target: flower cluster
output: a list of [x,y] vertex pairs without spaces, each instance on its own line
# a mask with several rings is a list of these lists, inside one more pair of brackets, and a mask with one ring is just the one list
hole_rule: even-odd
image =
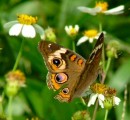
[[[9,35],[12,36],[18,36],[21,34],[25,37],[30,38],[34,38],[36,35],[36,33],[39,33],[40,37],[44,40],[47,39],[53,42],[57,41],[56,40],[56,37],[53,31],[53,29],[49,28],[48,29],[44,31],[44,29],[40,26],[37,24],[36,24],[38,19],[37,17],[33,17],[25,14],[22,14],[17,16],[17,20],[6,23],[4,27],[7,28],[9,28]],[[101,107],[102,108],[110,109],[114,106],[119,104],[121,100],[117,97],[116,96],[116,90],[107,86],[103,84],[96,83],[96,84],[91,85],[90,88],[91,92],[89,101],[88,102],[88,107],[95,104],[96,100],[98,100],[99,104]],[[23,73],[19,70],[13,70],[15,71],[11,71],[5,75],[7,83],[5,91],[7,96],[10,97],[15,96],[20,88],[21,87],[25,86],[25,81],[26,79],[24,73]],[[124,5],[121,5],[115,8],[108,10],[108,3],[106,2],[97,2],[94,8],[91,8],[82,6],[78,7],[79,10],[83,12],[88,13],[92,15],[103,14],[107,15],[111,14],[112,15],[116,15],[120,14],[124,12]],[[96,38],[97,40],[102,31],[99,32],[97,29],[88,29],[90,30],[86,30],[83,32],[83,36],[77,41],[77,46],[87,41],[89,41],[91,44]],[[69,26],[65,26],[65,30],[68,36],[75,38],[79,32],[79,26],[77,25],[73,26],[71,25]],[[75,120],[78,118],[82,119],[90,119],[90,118],[89,114],[85,111],[78,111],[73,115],[72,119]],[[107,51],[107,55],[114,57],[113,56],[117,57],[117,54],[118,46],[115,50],[112,43],[107,48],[108,52]],[[36,118],[32,118],[32,120],[38,120],[37,116]],[[0,99],[0,103],[2,101],[1,97]],[[1,51],[1,47],[0,49]]]
[[[113,107],[111,106],[119,105],[119,104],[121,100],[117,97],[116,96],[116,90],[105,85],[103,84],[97,83],[92,85],[91,84],[90,88],[92,92],[92,95],[91,93],[90,98],[88,103],[88,107],[92,105],[94,105],[94,104],[97,98],[99,102],[99,104],[101,107],[102,108],[106,107],[104,108],[109,109]],[[109,106],[108,104],[109,102]]]
[[[78,40],[77,45],[77,46],[87,41],[87,40],[91,43],[93,43],[94,39],[98,39],[98,38],[101,33],[102,32],[99,32],[95,29],[88,29],[90,30],[85,30],[82,37]],[[79,30],[79,26],[77,25],[74,26],[76,27],[72,27],[71,25],[69,26],[65,26],[65,30],[68,35],[71,36],[76,36],[77,35]]]

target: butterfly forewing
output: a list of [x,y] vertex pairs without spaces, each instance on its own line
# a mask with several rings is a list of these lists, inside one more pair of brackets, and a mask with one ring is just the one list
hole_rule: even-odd
[[81,74],[79,82],[77,85],[76,89],[75,90],[75,94],[74,92],[73,98],[78,97],[83,95],[88,88],[88,86],[90,86],[96,79],[98,74],[99,68],[99,63],[101,59],[102,53],[102,52],[104,37],[103,32],[99,37],[95,46],[87,61],[86,62],[85,67],[82,73]]

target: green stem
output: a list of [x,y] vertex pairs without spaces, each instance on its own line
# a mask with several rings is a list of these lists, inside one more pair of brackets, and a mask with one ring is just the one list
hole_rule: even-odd
[[106,75],[110,66],[111,61],[111,57],[109,57],[107,63],[105,71],[105,73]]
[[76,52],[75,43],[74,39],[72,42],[73,50],[75,52]]
[[19,52],[14,65],[13,70],[14,72],[16,70],[21,56],[23,48],[24,43],[24,39],[23,38]]
[[105,74],[102,80],[102,83],[104,83],[106,76],[110,66],[112,58],[111,60],[111,57],[109,57],[107,61],[107,64],[105,70]]
[[12,120],[12,102],[13,98],[14,97],[10,96],[9,97],[8,110],[8,120]]
[[80,100],[81,98],[81,102],[84,103],[82,104],[86,106],[86,104],[83,98],[81,96]]
[[104,120],[107,120],[108,114],[108,110],[106,110],[105,115],[105,116]]
[[98,107],[98,101],[97,99],[95,106],[92,118],[92,120],[95,120],[96,119],[96,115]]
[[102,23],[99,23],[99,32],[102,32]]
[[[2,101],[0,101],[0,115],[4,114],[3,113],[3,108]],[[1,99],[1,98],[0,97],[0,99]]]
[[0,100],[1,98],[0,103],[0,115],[3,115],[4,114],[3,107],[4,94],[4,92],[3,92],[1,97]]

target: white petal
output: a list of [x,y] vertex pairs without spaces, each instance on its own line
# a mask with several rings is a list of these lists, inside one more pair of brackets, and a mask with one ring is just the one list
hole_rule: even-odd
[[119,105],[119,104],[121,100],[117,97],[113,96],[115,97],[113,97],[115,105]]
[[97,39],[99,38],[99,37],[98,35],[93,38]]
[[81,6],[77,8],[79,9],[79,10],[83,12],[88,13],[92,15],[96,15],[97,13],[101,11],[101,7],[90,8]]
[[84,42],[88,40],[88,37],[84,36],[80,38],[77,43],[77,46]]
[[34,38],[36,36],[36,32],[33,26],[31,25],[24,25],[22,29],[22,35],[25,37]]
[[95,38],[89,38],[89,42],[92,43],[94,39]]
[[102,107],[100,108],[104,108],[104,106],[103,101],[99,99],[99,105]]
[[105,100],[104,95],[100,94],[98,95],[98,99],[99,99],[103,101]]
[[18,23],[14,25],[9,29],[9,35],[14,36],[18,36],[20,33],[23,25]]
[[72,27],[73,28],[71,24],[69,27],[69,31],[71,31]]
[[91,94],[88,104],[88,107],[92,105],[94,105],[95,102],[97,97],[97,94],[93,94],[95,93]]
[[65,26],[65,30],[67,33],[68,35],[70,32],[69,27],[67,26]]
[[43,28],[37,24],[35,24],[33,25],[37,33],[38,32],[39,33],[42,40],[46,39],[45,38],[45,33]]
[[75,25],[75,29],[78,33],[79,29],[79,26],[77,25]]
[[98,95],[99,105],[102,107],[100,108],[104,108],[104,106],[103,102],[105,98],[104,99],[104,95],[100,94]]
[[11,21],[9,22],[4,24],[4,28],[7,29],[8,29],[14,25],[20,22],[16,21]]
[[104,13],[108,15],[110,14],[115,15],[116,15],[120,14],[124,12],[123,9],[124,11],[124,5],[121,5],[117,7],[106,11]]

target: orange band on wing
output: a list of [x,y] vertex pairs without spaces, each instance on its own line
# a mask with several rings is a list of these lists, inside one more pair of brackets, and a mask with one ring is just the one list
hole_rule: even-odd
[[78,57],[74,54],[70,56],[70,60],[72,61],[76,61],[74,60]]
[[59,95],[60,95],[64,98],[70,98],[70,94],[65,94],[62,92],[60,92]]
[[77,64],[81,66],[83,64],[83,60],[81,59],[79,59],[77,63],[79,63]]
[[56,82],[55,79],[56,74],[52,74],[51,77],[51,82],[55,90],[57,90],[62,86]]
[[55,65],[51,64],[51,68],[54,70],[57,70],[59,68]]
[[61,102],[67,102],[71,101],[70,96],[70,94],[65,94],[62,92],[59,93],[59,94],[55,96],[55,99],[57,99]]

